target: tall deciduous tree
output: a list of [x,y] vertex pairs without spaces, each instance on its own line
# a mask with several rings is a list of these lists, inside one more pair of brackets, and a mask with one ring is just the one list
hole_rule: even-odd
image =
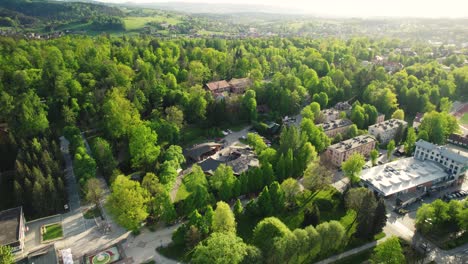
[[371,163],[372,161],[372,166],[375,166],[377,163],[377,161],[379,153],[376,149],[373,149],[370,153]]
[[112,89],[108,94],[104,103],[102,109],[103,116],[102,117],[103,126],[105,133],[114,139],[118,139],[125,135],[129,133],[131,127],[140,123],[141,122],[140,117],[138,111],[127,98],[123,95],[121,91],[117,89]]
[[227,203],[221,201],[216,204],[216,208],[214,212],[213,221],[212,226],[213,232],[227,233],[231,233],[235,234],[236,232],[236,224],[235,217],[231,209]]
[[148,216],[147,209],[148,195],[147,191],[140,186],[139,182],[133,181],[122,175],[119,175],[112,184],[111,189],[112,191],[108,198],[107,205],[110,212],[118,223],[127,229],[133,231],[138,230],[141,224]]
[[320,164],[320,161],[315,161],[310,163],[304,173],[303,183],[304,187],[312,191],[320,190],[331,183],[333,176],[332,172],[325,167]]
[[342,164],[342,168],[345,175],[350,179],[352,183],[356,183],[360,181],[359,175],[365,163],[365,160],[363,156],[359,153],[354,153],[344,162]]
[[102,189],[100,180],[96,178],[92,178],[87,181],[85,187],[85,196],[87,201],[94,204],[95,206],[99,206],[104,194],[104,190]]
[[135,126],[130,129],[129,144],[129,150],[131,158],[132,167],[139,169],[145,169],[150,171],[155,168],[156,162],[160,153],[160,148],[157,144],[157,134],[149,127],[143,124]]
[[242,239],[236,236],[235,233],[218,233],[214,232],[216,233],[211,234],[206,241],[204,241],[195,247],[193,256],[191,262],[195,264],[232,264],[237,264],[241,263],[244,258],[248,253],[248,245],[243,242]]
[[411,128],[408,128],[407,133],[406,140],[404,144],[405,150],[405,152],[407,156],[411,156],[414,151],[417,138],[416,134],[413,127],[409,127]]
[[376,246],[374,250],[373,254],[371,258],[372,263],[381,263],[396,264],[405,263],[405,257],[402,250],[398,237],[391,237],[384,242]]

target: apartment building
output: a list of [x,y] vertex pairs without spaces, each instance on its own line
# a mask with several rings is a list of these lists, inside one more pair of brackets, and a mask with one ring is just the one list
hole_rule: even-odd
[[454,147],[446,146],[439,146],[423,140],[416,141],[416,145],[414,158],[421,160],[430,160],[438,163],[444,167],[447,171],[457,178],[464,175],[468,167],[468,152],[464,151],[463,149]]
[[347,119],[338,119],[333,121],[317,125],[323,128],[324,132],[327,136],[331,138],[335,137],[338,133],[342,134],[346,134],[353,123],[349,120]]
[[355,153],[359,153],[364,156],[368,156],[373,149],[375,148],[377,140],[373,136],[369,135],[361,135],[335,144],[328,147],[325,154],[328,160],[334,165],[340,167],[342,163],[348,159],[351,155]]
[[337,110],[333,108],[329,109],[325,109],[320,112],[320,121],[323,121],[321,122],[326,123],[334,121],[340,118],[340,111]]
[[402,120],[396,119],[389,119],[389,120],[369,126],[368,130],[369,134],[370,134],[377,138],[381,143],[385,144],[394,139],[398,132],[403,133],[404,130],[407,126],[407,122]]

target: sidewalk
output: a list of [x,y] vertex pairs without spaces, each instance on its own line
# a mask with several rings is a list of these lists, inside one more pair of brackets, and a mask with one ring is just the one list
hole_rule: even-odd
[[354,255],[361,252],[374,247],[379,244],[383,242],[391,236],[388,236],[388,235],[377,241],[374,241],[361,246],[344,252],[337,255],[335,255],[326,259],[325,259],[315,263],[318,264],[325,264],[332,263],[336,261],[352,255]]

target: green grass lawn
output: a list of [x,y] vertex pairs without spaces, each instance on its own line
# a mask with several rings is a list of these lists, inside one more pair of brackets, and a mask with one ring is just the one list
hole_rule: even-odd
[[468,113],[464,113],[464,114],[460,119],[460,123],[465,124],[463,125],[468,125]]
[[174,203],[179,201],[184,200],[188,197],[190,193],[187,190],[184,184],[182,183],[176,195]]
[[147,17],[127,17],[124,19],[127,31],[128,30],[129,31],[142,29],[143,27],[147,26],[147,23],[152,22],[161,23],[165,22],[174,25],[180,23],[180,19],[179,19],[175,17],[155,16],[149,16]]
[[54,224],[53,224],[45,226],[45,233],[41,236],[43,237],[43,241],[46,241],[56,239],[62,237],[63,237],[63,229],[61,223],[56,223]]

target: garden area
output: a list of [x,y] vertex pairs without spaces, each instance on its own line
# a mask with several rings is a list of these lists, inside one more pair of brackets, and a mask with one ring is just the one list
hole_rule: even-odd
[[43,242],[48,242],[54,240],[59,239],[63,237],[63,229],[61,223],[56,223],[47,225],[41,227],[42,241]]

